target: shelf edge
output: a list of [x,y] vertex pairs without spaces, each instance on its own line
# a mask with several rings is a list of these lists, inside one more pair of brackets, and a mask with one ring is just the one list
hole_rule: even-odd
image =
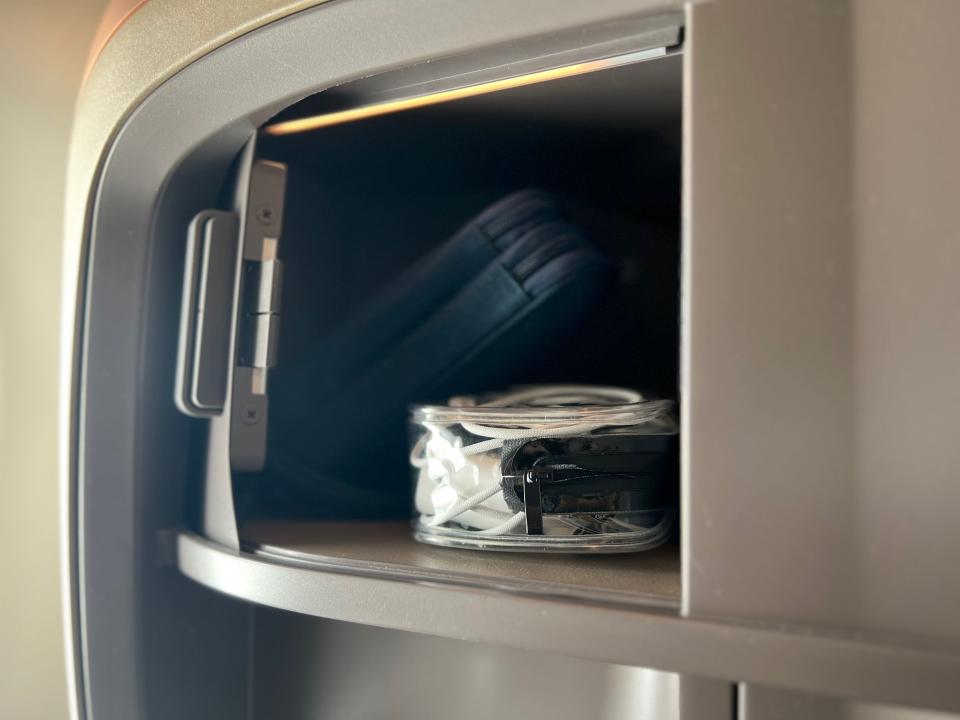
[[960,652],[919,648],[844,636],[834,636],[778,627],[758,627],[691,618],[656,609],[591,602],[574,598],[540,597],[494,589],[374,577],[283,563],[226,548],[184,531],[177,536],[176,564],[185,576],[209,588],[256,604],[323,618],[566,655],[586,659],[761,684],[840,697],[949,711],[960,711]]

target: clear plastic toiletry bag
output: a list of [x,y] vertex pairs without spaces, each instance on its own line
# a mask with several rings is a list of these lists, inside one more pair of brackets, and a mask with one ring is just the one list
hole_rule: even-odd
[[535,386],[484,396],[451,398],[447,406],[419,406],[412,409],[411,424],[416,539],[429,544],[490,550],[549,552],[625,552],[652,549],[667,541],[678,516],[678,431],[673,400],[648,400],[635,390],[595,386]]

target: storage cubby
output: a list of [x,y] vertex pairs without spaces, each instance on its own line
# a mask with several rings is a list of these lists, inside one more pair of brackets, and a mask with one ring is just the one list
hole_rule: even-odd
[[[414,576],[585,597],[595,595],[677,607],[681,598],[678,538],[651,554],[604,558],[508,557],[418,546],[410,537],[411,485],[404,408],[392,409],[390,424],[346,462],[327,463],[323,435],[312,439],[315,464],[301,456],[292,470],[283,444],[313,410],[324,412],[322,388],[337,384],[337,378],[311,375],[327,338],[379,291],[488,205],[516,191],[536,187],[556,197],[562,211],[613,262],[614,270],[602,296],[547,345],[518,343],[484,388],[447,382],[460,394],[538,383],[583,383],[632,387],[655,397],[677,397],[679,322],[681,56],[669,57],[283,136],[261,135],[257,156],[288,166],[281,257],[284,263],[283,316],[278,365],[270,377],[270,436],[265,471],[235,478],[241,540],[247,548],[277,559],[370,571],[387,569]],[[351,103],[350,86],[307,99],[278,115],[274,123]],[[446,396],[409,396],[404,403],[445,402]]]
[[[310,376],[326,339],[381,289],[490,204],[516,191],[536,187],[556,197],[563,212],[615,264],[614,272],[600,299],[546,345],[518,342],[487,388],[448,382],[460,394],[538,383],[583,383],[634,387],[656,397],[676,397],[679,338],[679,251],[681,57],[674,56],[282,136],[263,135],[258,145],[257,156],[287,165],[288,174],[281,256],[284,262],[283,318],[278,367],[271,373],[271,432],[266,471],[238,482],[239,513],[248,526],[240,535],[249,544],[263,548],[292,547],[301,555],[336,557],[356,552],[358,561],[384,561],[375,548],[409,544],[403,521],[409,516],[411,488],[406,429],[402,413],[393,412],[391,429],[369,440],[364,452],[334,466],[325,463],[324,436],[314,438],[316,466],[294,471],[274,460],[314,399],[322,413],[322,389],[338,379]],[[565,561],[577,568],[574,584],[627,592],[634,582],[639,593],[679,601],[679,570],[675,543],[652,558],[612,558],[595,574],[597,559],[548,562],[563,582]],[[474,554],[410,547],[400,565],[437,565],[454,572],[460,566],[483,567]],[[275,122],[350,103],[350,86],[308,99],[280,114]],[[331,501],[327,481],[348,491],[354,483],[375,501]],[[643,573],[625,569],[647,566],[675,576],[647,592]],[[511,561],[483,558],[509,581]],[[405,403],[444,403],[446,396],[410,396]],[[342,520],[381,521],[383,531]],[[336,534],[314,524],[338,522]],[[296,521],[297,530],[277,528],[282,521]],[[608,569],[625,568],[622,578]]]
[[[957,711],[959,585],[949,578],[959,539],[947,517],[957,498],[944,396],[950,379],[932,359],[952,356],[935,321],[956,294],[945,261],[951,224],[948,83],[937,82],[955,55],[948,10],[868,2],[847,9],[802,2],[420,2],[398,5],[354,0],[234,12],[169,44],[184,17],[161,7],[122,26],[93,65],[82,95],[71,162],[64,291],[62,552],[68,653],[78,712],[89,717],[204,717],[431,716],[446,713],[575,716],[606,706],[622,666],[677,672],[681,718],[779,717],[856,700]],[[450,394],[556,380],[623,385],[682,400],[682,526],[671,543],[643,553],[583,555],[481,552],[419,544],[412,538],[404,402],[441,401]],[[595,305],[583,304],[550,340],[516,341],[483,384],[458,376],[444,393],[408,392],[384,427],[346,452],[338,434],[311,431],[300,468],[277,465],[296,425],[295,405],[320,414],[331,407],[316,380],[335,386],[344,376],[310,369],[331,338],[379,290],[417,264],[490,203],[529,186],[546,190],[618,270]],[[931,419],[921,430],[897,434],[891,405]],[[287,268],[281,309],[278,264]],[[441,415],[442,431],[464,422]]]

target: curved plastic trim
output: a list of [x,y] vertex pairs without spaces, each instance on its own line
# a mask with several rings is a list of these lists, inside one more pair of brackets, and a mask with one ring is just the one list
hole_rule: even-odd
[[960,672],[960,653],[914,649],[899,645],[785,627],[764,627],[682,617],[674,612],[553,595],[520,594],[499,586],[478,587],[449,577],[431,578],[348,562],[302,562],[229,550],[189,533],[181,533],[176,539],[176,561],[182,573],[209,588],[257,604],[324,618],[568,655],[594,660],[773,686],[834,696],[956,711],[960,706],[954,687]]

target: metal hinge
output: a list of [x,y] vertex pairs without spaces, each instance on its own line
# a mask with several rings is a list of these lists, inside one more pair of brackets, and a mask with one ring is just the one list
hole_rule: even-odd
[[205,210],[197,215],[188,229],[177,373],[176,405],[190,416],[215,417],[229,409],[231,425],[235,419],[243,428],[230,433],[245,435],[237,445],[237,468],[249,469],[261,463],[264,450],[268,369],[276,366],[283,270],[277,255],[282,226],[286,167],[277,163],[261,160],[252,162],[240,184],[237,211]]
[[282,264],[276,257],[277,240],[272,237],[264,240],[261,261],[244,261],[244,286],[245,290],[241,317],[238,365],[254,368],[252,392],[263,395],[266,391],[266,370],[276,366],[283,268]]

